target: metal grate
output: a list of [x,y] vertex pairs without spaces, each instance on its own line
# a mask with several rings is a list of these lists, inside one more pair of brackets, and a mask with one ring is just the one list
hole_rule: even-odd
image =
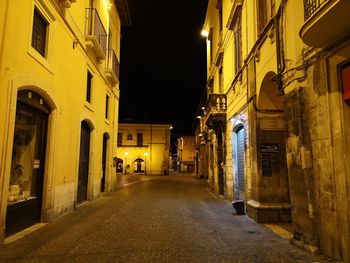
[[106,51],[107,43],[107,34],[102,22],[96,9],[94,8],[87,8],[86,11],[86,35],[92,36],[96,36],[97,41],[105,54]]
[[323,5],[324,4],[330,0],[304,0],[304,16],[305,20],[306,20],[317,12]]
[[36,50],[44,57],[45,57],[46,47],[46,35],[48,24],[48,23],[36,8],[34,11],[33,27],[32,36],[32,47]]

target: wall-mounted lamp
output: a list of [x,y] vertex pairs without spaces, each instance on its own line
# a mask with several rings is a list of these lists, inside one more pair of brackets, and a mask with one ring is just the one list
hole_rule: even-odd
[[200,119],[201,119],[201,116],[198,115],[197,118]]
[[201,34],[203,37],[208,37],[209,35],[209,34],[208,30],[204,29],[202,29]]

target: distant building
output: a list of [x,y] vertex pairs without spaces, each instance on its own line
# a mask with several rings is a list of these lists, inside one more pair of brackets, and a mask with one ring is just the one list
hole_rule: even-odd
[[40,0],[24,1],[0,0],[0,172],[0,243],[4,242],[4,236],[9,236],[38,222],[47,222],[56,217],[74,209],[75,205],[99,197],[102,192],[115,190],[116,178],[113,164],[114,148],[118,126],[117,117],[119,105],[119,67],[121,26],[130,24],[127,0],[78,0]]
[[194,173],[195,169],[195,145],[194,136],[182,136],[178,138],[177,148],[178,146],[177,162],[178,160],[178,171],[181,172],[190,173]]
[[129,123],[119,123],[118,128],[118,134],[117,153],[115,158],[116,170],[117,173],[128,173],[151,174],[169,174],[170,150],[170,131],[172,126],[168,124],[151,124]]

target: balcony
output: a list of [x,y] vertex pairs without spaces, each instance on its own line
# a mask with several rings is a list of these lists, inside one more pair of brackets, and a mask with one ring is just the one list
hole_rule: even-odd
[[305,21],[299,33],[304,43],[312,47],[325,48],[342,40],[350,36],[350,21],[349,16],[350,4],[350,0],[304,0],[304,9]]
[[213,128],[218,122],[222,122],[224,125],[226,122],[226,110],[227,106],[226,101],[226,95],[224,94],[218,94],[210,93],[206,103],[205,110],[204,118],[204,122],[208,127]]
[[92,50],[96,56],[97,60],[104,60],[106,57],[107,35],[106,31],[104,27],[97,11],[95,8],[87,8],[86,11],[85,37],[86,43],[86,47]]
[[108,51],[108,55],[106,69],[106,76],[112,85],[119,83],[119,76],[120,64],[114,50],[113,49],[109,49]]

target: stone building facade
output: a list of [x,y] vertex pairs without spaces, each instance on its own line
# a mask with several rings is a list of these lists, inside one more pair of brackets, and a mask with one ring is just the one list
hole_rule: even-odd
[[[307,0],[267,0],[245,1],[209,0],[203,33],[207,38],[208,80],[205,95],[197,113],[202,116],[197,127],[197,148],[203,173],[214,191],[219,194],[224,194],[227,199],[244,202],[247,214],[258,222],[292,222],[294,233],[293,243],[311,251],[318,250],[325,254],[340,260],[350,261],[350,208],[349,136],[350,44],[350,23],[347,17],[350,2],[342,0],[325,0],[321,1]],[[218,160],[224,153],[225,167],[224,172],[220,171]]]
[[119,67],[121,26],[130,24],[127,1],[84,0],[80,1],[70,0],[5,0],[0,2],[0,201],[0,243],[3,243],[5,236],[9,236],[38,222],[46,222],[67,212],[72,211],[77,204],[99,197],[102,192],[115,190],[116,179],[113,161],[118,123],[119,93]]

